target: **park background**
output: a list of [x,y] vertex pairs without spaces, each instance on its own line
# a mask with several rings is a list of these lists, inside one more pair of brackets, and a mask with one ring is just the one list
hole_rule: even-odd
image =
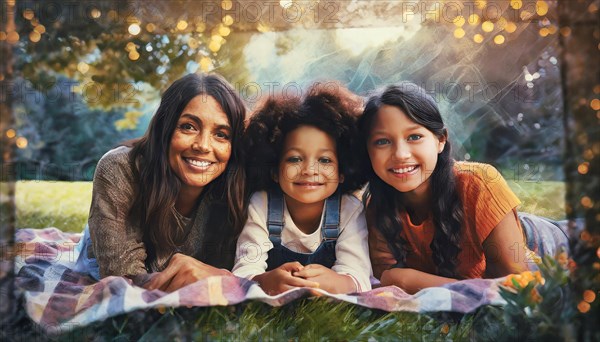
[[[586,230],[574,232],[583,263],[589,263],[577,296],[597,285],[598,232],[600,219],[599,142],[598,122],[600,118],[599,1],[502,0],[452,1],[292,1],[199,1],[195,0],[107,1],[35,1],[3,0],[0,34],[2,102],[2,239],[7,242],[15,228],[40,228],[54,226],[67,231],[80,232],[86,220],[91,198],[91,181],[96,164],[102,155],[120,142],[143,134],[167,86],[182,75],[194,72],[217,72],[231,82],[251,110],[266,95],[280,92],[291,95],[302,94],[312,82],[339,81],[362,96],[384,85],[401,81],[415,82],[435,98],[449,127],[455,158],[494,164],[523,202],[521,210],[557,219],[584,219]],[[597,301],[590,308],[574,310],[579,314],[598,312]]]

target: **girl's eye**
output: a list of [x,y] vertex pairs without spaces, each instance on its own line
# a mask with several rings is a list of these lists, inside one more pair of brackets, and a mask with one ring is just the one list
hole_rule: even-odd
[[326,157],[323,157],[319,158],[319,163],[326,164],[331,163],[334,161],[330,158]]
[[229,140],[229,135],[224,132],[218,131],[215,135],[219,138],[227,140]]
[[416,141],[421,139],[422,137],[421,135],[417,134],[413,134],[408,137],[407,141]]
[[293,163],[298,163],[302,161],[300,157],[294,156],[290,157],[289,156],[286,160],[286,162]]
[[385,145],[390,144],[390,140],[385,138],[380,138],[382,139],[378,139],[373,142],[375,146],[381,146]]

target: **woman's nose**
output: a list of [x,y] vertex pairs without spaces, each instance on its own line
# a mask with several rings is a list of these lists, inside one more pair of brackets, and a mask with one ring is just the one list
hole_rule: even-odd
[[210,143],[210,134],[204,133],[202,133],[197,135],[192,144],[192,149],[199,152],[204,153],[206,153],[210,151],[211,144]]

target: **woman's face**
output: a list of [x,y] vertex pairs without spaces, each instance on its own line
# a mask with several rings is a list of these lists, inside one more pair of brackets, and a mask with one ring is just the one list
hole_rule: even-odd
[[169,163],[172,170],[182,182],[182,190],[196,192],[198,196],[204,187],[224,172],[231,155],[231,138],[232,130],[227,116],[217,101],[209,95],[198,95],[189,102],[180,115],[170,143],[169,152]]
[[338,170],[338,164],[335,140],[324,132],[312,126],[300,126],[286,135],[282,152],[277,180],[288,202],[293,201],[306,204],[317,203],[326,199],[335,192],[341,179]]
[[395,106],[383,105],[378,111],[374,120],[367,143],[367,147],[373,170],[380,179],[400,192],[413,194],[419,196],[426,194],[428,188],[429,178],[433,172],[437,163],[438,155],[444,149],[446,138],[440,139],[425,127],[414,122],[401,110]]

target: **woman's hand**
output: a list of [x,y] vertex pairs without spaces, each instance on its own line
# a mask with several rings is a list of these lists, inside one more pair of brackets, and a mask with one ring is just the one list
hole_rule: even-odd
[[303,278],[307,280],[317,282],[320,288],[330,293],[349,293],[357,291],[355,283],[350,276],[339,274],[329,268],[319,264],[311,264],[306,266],[301,270],[293,273],[294,276]]
[[301,271],[304,267],[298,262],[290,262],[284,264],[273,270],[254,276],[253,280],[258,282],[262,289],[269,295],[276,295],[284,292],[294,287],[309,287],[318,288],[319,284],[313,281],[310,281],[293,275],[293,272]]
[[178,253],[175,253],[172,257],[167,267],[162,272],[158,272],[152,275],[152,277],[148,282],[144,284],[144,287],[149,290],[159,289],[166,292],[171,292],[202,279],[212,276],[224,276],[233,275],[228,271],[223,269],[219,269],[204,263],[190,256]]

